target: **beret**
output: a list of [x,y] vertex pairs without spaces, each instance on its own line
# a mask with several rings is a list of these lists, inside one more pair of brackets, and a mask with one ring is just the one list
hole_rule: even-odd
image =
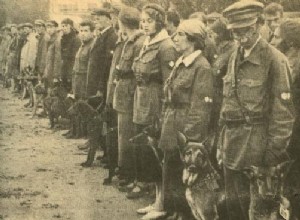
[[110,19],[111,19],[110,12],[107,8],[100,8],[93,10],[91,14],[92,15],[101,16],[105,16]]
[[51,26],[58,27],[58,23],[54,20],[49,20],[46,22],[46,26]]
[[207,32],[206,27],[204,23],[197,19],[187,19],[189,20],[185,20],[180,23],[177,29],[177,31],[181,31],[193,37],[199,38],[204,40],[206,37]]
[[233,4],[226,8],[223,12],[224,17],[225,17],[229,20],[227,27],[228,29],[241,28],[250,26],[256,23],[258,19],[258,17],[262,14],[264,6],[263,4],[257,1],[251,0],[246,0],[242,1],[239,1]]
[[39,19],[37,20],[35,20],[34,24],[40,26],[45,26],[45,22],[43,20]]
[[152,9],[156,11],[163,16],[164,19],[165,17],[165,12],[164,8],[157,4],[153,3],[148,3],[150,4],[146,4],[143,8],[143,10],[148,9]]

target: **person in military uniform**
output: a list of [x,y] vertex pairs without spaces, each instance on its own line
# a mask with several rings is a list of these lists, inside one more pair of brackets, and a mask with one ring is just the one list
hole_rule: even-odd
[[[93,32],[95,29],[93,22],[89,21],[84,21],[80,23],[79,36],[82,44],[77,52],[75,57],[75,61],[73,69],[72,84],[72,92],[76,100],[82,99],[86,99],[87,96],[86,93],[87,74],[90,57],[90,53],[92,46],[94,37]],[[70,129],[73,131],[65,137],[69,138],[77,138],[82,135],[80,127],[80,119],[78,116],[75,120],[74,117],[71,121],[73,129]]]
[[288,151],[293,159],[298,159],[300,154],[299,145],[300,147],[300,139],[299,135],[300,131],[300,82],[300,42],[299,38],[300,30],[300,22],[295,20],[288,19],[282,22],[276,32],[278,31],[278,37],[275,44],[277,48],[281,50],[281,52],[285,54],[289,62],[292,73],[291,77],[292,81],[292,95],[295,108],[296,112],[296,118],[295,122],[292,136],[290,144]]
[[70,18],[66,18],[62,20],[61,25],[62,29],[61,46],[61,57],[62,61],[60,73],[60,77],[63,85],[69,93],[72,87],[72,72],[75,60],[75,57],[78,50],[81,44],[79,37],[77,36],[77,32],[74,28],[74,25],[73,20],[69,19]]
[[12,24],[11,27],[11,38],[10,43],[8,47],[8,51],[7,60],[5,71],[5,78],[11,80],[11,86],[12,92],[15,92],[16,86],[16,82],[17,84],[16,78],[19,72],[18,66],[19,59],[19,55],[18,51],[20,47],[19,42],[19,38],[17,26],[16,24]]
[[[151,125],[161,117],[162,105],[162,90],[163,84],[168,77],[172,69],[175,60],[177,56],[173,43],[165,28],[165,12],[163,8],[156,4],[148,4],[143,7],[141,18],[141,25],[146,37],[141,50],[137,57],[134,60],[132,67],[136,78],[137,85],[134,96],[133,113],[133,121],[135,125],[135,134],[141,133],[145,127]],[[145,191],[145,182],[150,182],[157,181],[160,177],[160,173],[153,167],[153,161],[156,161],[155,156],[149,146],[147,146],[147,141],[146,139],[135,145],[136,151],[135,156],[136,158],[135,173],[135,184],[132,190],[126,196],[130,199],[137,198],[143,195]]]
[[[212,124],[211,131],[215,132],[214,147],[212,155],[215,155],[219,136],[219,118],[223,95],[223,77],[226,75],[228,62],[231,55],[236,48],[237,47],[236,43],[233,38],[231,31],[227,29],[227,21],[224,17],[220,17],[211,25],[211,29],[215,34],[215,38],[214,40],[216,44],[217,49],[217,53],[214,61],[212,65],[213,74],[214,78],[214,107],[212,110]],[[210,159],[216,163],[216,158],[212,158]]]
[[269,42],[271,42],[274,36],[274,33],[275,31],[279,26],[283,19],[283,15],[284,9],[283,11],[283,6],[277,3],[273,2],[272,2],[264,8],[265,24],[266,25],[263,25],[260,31],[261,34],[263,38]]
[[[204,23],[198,20],[185,20],[180,24],[174,37],[174,42],[177,50],[182,56],[176,61],[173,69],[164,86],[164,95],[166,102],[166,108],[163,120],[161,135],[159,146],[164,151],[163,176],[164,210],[171,214],[175,212],[180,216],[185,216],[185,218],[190,214],[186,206],[185,197],[185,188],[182,182],[182,177],[183,165],[181,161],[178,141],[177,136],[179,132],[183,133],[189,141],[201,143],[208,139],[210,134],[209,130],[213,99],[213,75],[211,71],[211,67],[203,52],[207,32]],[[208,153],[211,150],[207,149]]]
[[[46,25],[44,21],[39,19],[34,21],[35,29],[37,34],[36,36],[38,40],[37,50],[37,54],[35,66],[35,71],[38,76],[38,80],[41,82],[42,76],[43,76],[46,65],[47,50],[48,46],[49,36],[46,32]],[[34,104],[33,117],[34,115],[35,117],[38,106],[42,100],[37,100],[37,95],[35,90],[34,88],[33,94]]]
[[134,136],[133,111],[133,104],[134,94],[136,87],[136,80],[132,68],[133,60],[139,53],[142,47],[144,40],[144,34],[139,29],[140,13],[137,9],[129,7],[125,7],[120,11],[118,20],[120,31],[121,33],[125,34],[127,38],[122,49],[121,55],[117,65],[115,66],[116,84],[113,100],[113,108],[118,112],[118,158],[119,174],[120,178],[124,180],[124,184],[120,182],[120,185],[128,185],[134,181],[134,163],[135,165],[134,156],[134,151],[133,144],[128,141]]
[[227,73],[224,77],[223,100],[220,116],[220,122],[222,126],[220,137],[220,147],[217,153],[218,160],[224,165],[225,190],[229,219],[260,219],[273,212],[264,206],[269,204],[261,201],[258,192],[257,185],[251,184],[243,170],[252,166],[263,167],[275,166],[289,159],[286,150],[288,146],[292,132],[294,121],[294,109],[291,97],[290,72],[287,60],[284,55],[265,41],[260,35],[261,16],[264,4],[256,1],[240,1],[231,5],[222,12],[229,21],[227,28],[232,30],[235,40],[239,43],[239,47],[235,50],[229,60]]
[[53,81],[54,79],[58,80],[59,78],[60,71],[61,65],[61,46],[60,42],[61,40],[61,36],[58,30],[58,23],[54,20],[50,20],[46,22],[46,30],[49,36],[47,47],[46,62],[43,77],[45,80],[45,85],[48,90],[52,88],[53,86]]

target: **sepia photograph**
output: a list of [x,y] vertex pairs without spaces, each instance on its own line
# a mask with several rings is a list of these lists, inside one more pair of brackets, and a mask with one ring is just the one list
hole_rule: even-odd
[[0,220],[283,220],[300,220],[300,0],[0,0]]

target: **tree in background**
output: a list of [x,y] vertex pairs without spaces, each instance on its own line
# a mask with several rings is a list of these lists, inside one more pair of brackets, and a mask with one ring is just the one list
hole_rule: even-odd
[[48,19],[49,7],[49,0],[1,0],[0,3],[3,7],[6,13],[7,17],[7,22],[12,23],[17,23],[32,22],[37,19],[44,19],[44,20]]

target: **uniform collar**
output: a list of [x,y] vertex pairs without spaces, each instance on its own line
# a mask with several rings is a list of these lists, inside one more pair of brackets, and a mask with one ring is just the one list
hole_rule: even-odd
[[249,56],[245,58],[243,62],[246,62],[247,61],[257,65],[260,65],[261,63],[261,55],[260,51],[262,47],[265,47],[263,46],[268,44],[261,38],[260,37],[254,46],[251,50],[251,52]]
[[149,36],[147,36],[147,38],[145,39],[144,46],[149,46],[156,43],[160,42],[168,38],[170,38],[170,37],[165,29],[161,30],[151,41]]
[[203,51],[199,50],[197,50],[195,51],[186,57],[181,56],[176,62],[175,65],[177,67],[182,63],[186,66],[184,67],[189,67],[201,53]]

